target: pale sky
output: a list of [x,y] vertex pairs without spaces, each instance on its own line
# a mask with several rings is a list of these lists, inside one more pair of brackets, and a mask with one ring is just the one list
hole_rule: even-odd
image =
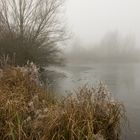
[[129,35],[127,34],[134,35],[135,37],[137,42],[140,42],[140,0],[66,0],[66,16],[69,27],[69,28],[74,34],[76,36],[82,40],[87,43],[90,43],[98,41],[108,32],[113,31],[117,31],[123,35]]

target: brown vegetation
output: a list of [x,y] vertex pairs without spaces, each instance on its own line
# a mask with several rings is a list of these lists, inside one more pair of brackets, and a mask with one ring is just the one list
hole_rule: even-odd
[[20,67],[11,67],[0,70],[0,139],[3,140],[116,140],[120,139],[122,121],[125,116],[124,108],[122,104],[117,101],[112,100],[111,96],[106,88],[103,84],[100,84],[98,88],[88,88],[88,86],[84,86],[83,88],[80,88],[71,95],[67,97],[60,100],[56,99],[53,93],[41,86],[37,76],[37,69],[32,63],[30,66]]

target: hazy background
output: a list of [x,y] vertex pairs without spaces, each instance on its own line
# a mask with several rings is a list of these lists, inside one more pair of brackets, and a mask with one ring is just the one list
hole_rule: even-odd
[[66,13],[67,23],[68,27],[72,34],[70,41],[66,46],[64,50],[67,52],[66,56],[68,61],[81,63],[90,62],[88,63],[95,62],[106,62],[110,61],[117,62],[140,62],[140,42],[139,38],[140,24],[140,0],[66,0]]
[[140,137],[140,123],[139,119],[140,113],[140,85],[139,87],[140,81],[140,38],[139,40],[140,32],[140,0],[66,0],[66,15],[65,15],[68,27],[68,29],[71,33],[71,37],[65,46],[64,49],[66,61],[67,61],[66,66],[56,70],[65,75],[64,78],[58,77],[58,78],[54,83],[57,92],[62,93],[68,94],[71,89],[77,89],[79,86],[87,84],[92,85],[96,85],[99,81],[103,81],[107,85],[114,97],[118,99],[123,102],[126,108],[127,116],[130,123],[130,130],[124,134],[126,140],[138,140]]
[[64,78],[59,77],[54,83],[56,82],[55,87],[57,92],[64,93],[70,93],[66,91],[71,91],[71,89],[77,89],[79,86],[87,84],[92,85],[97,84],[99,80],[105,82],[113,95],[116,98],[123,102],[126,108],[127,116],[130,123],[130,130],[124,134],[126,140],[138,140],[140,137],[140,124],[139,120],[140,112],[140,85],[139,87],[140,79],[140,38],[139,40],[140,32],[140,0],[66,0],[66,15],[65,15],[68,27],[71,33],[71,37],[65,46],[64,49],[66,60],[67,61],[66,66],[56,70],[65,74]]
[[66,14],[67,20],[70,30],[72,30],[74,36],[82,41],[83,43],[90,44],[100,41],[107,32],[117,31],[118,32],[124,36],[128,35],[133,36],[136,42],[136,46],[138,47],[140,43],[139,39],[140,23],[140,1],[138,0],[67,0],[66,3]]

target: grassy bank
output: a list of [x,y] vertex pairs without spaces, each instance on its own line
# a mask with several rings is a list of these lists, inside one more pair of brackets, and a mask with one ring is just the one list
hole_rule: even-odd
[[84,86],[80,88],[75,91],[70,95],[64,98],[58,99],[55,96],[49,89],[43,87],[39,81],[38,74],[38,70],[35,65],[31,64],[31,65],[23,67],[10,67],[4,68],[0,70],[0,139],[3,140],[119,140],[121,135],[121,127],[124,121],[125,115],[124,107],[119,101],[113,100],[111,96],[106,87],[102,84],[95,88],[89,88],[88,86]]

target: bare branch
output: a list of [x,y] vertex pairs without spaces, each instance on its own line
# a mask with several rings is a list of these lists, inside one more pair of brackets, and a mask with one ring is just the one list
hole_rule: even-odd
[[[29,55],[26,59],[34,58],[33,54],[34,56],[35,54],[38,60],[47,57],[48,60],[49,58],[53,59],[53,55],[55,60],[58,52],[59,52],[57,48],[57,43],[65,40],[65,34],[63,26],[61,24],[58,19],[59,11],[63,2],[63,0],[0,0],[0,32],[0,54],[3,51],[10,53],[16,52],[20,57],[20,53],[21,55],[20,49],[22,49],[24,55]],[[42,47],[43,51],[38,49],[41,49]],[[39,54],[40,51],[43,54]],[[6,48],[9,48],[8,51]],[[5,49],[4,47],[1,46],[5,46]],[[8,37],[11,36],[10,38]]]

